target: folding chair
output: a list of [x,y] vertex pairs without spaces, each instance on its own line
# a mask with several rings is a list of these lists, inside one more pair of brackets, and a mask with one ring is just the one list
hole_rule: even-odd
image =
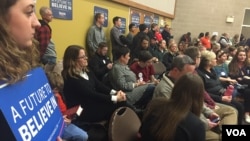
[[140,126],[141,126],[141,122],[138,116],[137,115],[131,108],[127,107],[121,107],[114,111],[109,124],[109,141],[130,141],[135,139],[139,130]]

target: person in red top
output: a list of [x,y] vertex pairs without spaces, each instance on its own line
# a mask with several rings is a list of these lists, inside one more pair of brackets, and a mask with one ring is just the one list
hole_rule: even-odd
[[152,55],[149,51],[140,51],[138,58],[138,61],[137,61],[130,65],[130,69],[136,74],[137,79],[145,82],[158,84],[160,82],[154,76],[155,72],[152,63],[153,56]]
[[207,50],[210,50],[211,49],[211,45],[209,32],[206,32],[204,37],[201,38],[201,42],[204,47],[206,47]]
[[155,31],[155,38],[156,38],[158,42],[162,41],[163,39],[162,35],[159,29],[159,27],[158,25]]
[[87,141],[88,139],[88,134],[83,130],[75,125],[71,123],[71,119],[67,118],[67,115],[63,115],[66,113],[67,109],[66,105],[65,104],[62,96],[60,92],[62,89],[64,84],[62,76],[55,72],[53,72],[49,71],[51,72],[46,72],[46,75],[47,77],[52,90],[53,90],[54,95],[57,101],[57,103],[61,112],[62,112],[64,119],[64,121],[66,125],[63,130],[63,133],[61,137],[63,140],[78,141]]

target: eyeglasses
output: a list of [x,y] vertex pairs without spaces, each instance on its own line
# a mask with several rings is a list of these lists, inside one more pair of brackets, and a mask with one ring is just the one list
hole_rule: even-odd
[[78,57],[78,59],[88,59],[88,57],[86,56],[80,56],[82,57]]

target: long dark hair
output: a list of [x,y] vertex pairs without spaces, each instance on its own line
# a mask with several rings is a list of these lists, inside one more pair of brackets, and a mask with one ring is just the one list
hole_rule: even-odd
[[246,54],[246,58],[244,62],[243,63],[244,66],[248,66],[250,65],[249,62],[246,50],[243,48],[239,47],[237,50],[236,54],[234,55],[231,61],[228,66],[230,76],[231,75],[238,75],[240,70],[239,71],[238,62],[238,57],[239,53],[244,52]]
[[148,120],[152,120],[151,117],[156,118],[152,125],[149,129],[151,134],[159,141],[172,141],[174,138],[176,130],[180,122],[187,116],[189,112],[191,112],[198,117],[199,117],[202,111],[203,103],[204,97],[203,99],[204,86],[203,82],[197,74],[187,73],[180,78],[176,83],[172,91],[172,94],[169,100],[165,98],[156,98],[151,101],[148,106],[145,112],[142,122],[147,122]]

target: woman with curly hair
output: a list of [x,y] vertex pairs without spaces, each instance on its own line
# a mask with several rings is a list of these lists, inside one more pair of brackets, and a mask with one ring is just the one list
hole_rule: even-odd
[[33,37],[35,32],[35,28],[40,25],[34,12],[34,4],[33,0],[1,0],[0,11],[0,70],[0,81],[4,83],[5,82],[13,84],[23,78],[26,73],[33,68],[39,65],[38,61],[39,59],[39,53],[37,49],[33,44],[34,42]]

